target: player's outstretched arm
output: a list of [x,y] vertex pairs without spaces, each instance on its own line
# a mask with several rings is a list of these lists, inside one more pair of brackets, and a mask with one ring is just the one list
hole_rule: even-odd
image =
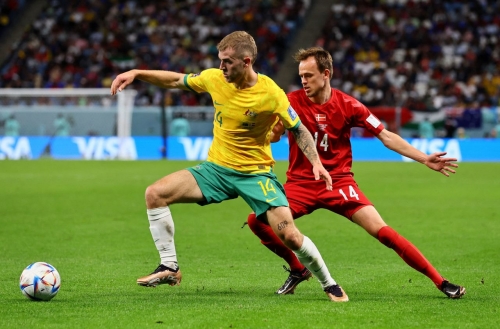
[[457,173],[453,168],[459,167],[455,162],[458,160],[455,158],[445,158],[442,156],[446,155],[446,152],[437,152],[430,155],[427,155],[412,146],[405,140],[398,135],[388,131],[385,129],[376,137],[388,148],[402,155],[412,159],[425,165],[429,168],[442,174],[449,177],[449,173]]
[[136,79],[147,82],[159,87],[170,89],[188,89],[184,84],[184,78],[185,74],[170,71],[152,70],[135,70],[135,69],[123,73],[118,75],[113,81],[111,87],[111,95],[115,95],[116,93],[121,91],[130,84]]
[[314,141],[311,134],[305,126],[301,124],[297,129],[291,130],[298,145],[301,150],[311,163],[313,167],[313,172],[316,180],[321,178],[325,181],[327,186],[327,190],[332,190],[332,181],[331,177],[329,173],[323,166],[319,158],[315,145]]

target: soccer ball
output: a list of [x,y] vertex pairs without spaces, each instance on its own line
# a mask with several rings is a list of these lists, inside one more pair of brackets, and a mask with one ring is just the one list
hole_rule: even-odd
[[58,293],[61,281],[58,271],[50,264],[43,262],[36,262],[31,264],[24,269],[20,277],[20,286],[21,292],[28,298],[37,301],[49,301]]

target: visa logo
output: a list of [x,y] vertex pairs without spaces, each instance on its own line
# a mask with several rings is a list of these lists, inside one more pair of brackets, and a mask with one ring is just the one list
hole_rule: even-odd
[[28,137],[19,137],[19,138],[7,136],[7,137],[0,138],[0,160],[8,159],[12,160],[27,159],[31,159],[32,157],[31,146]]
[[[450,140],[441,139],[435,138],[437,139],[414,139],[410,141],[411,145],[422,152],[428,155],[437,152],[447,152],[445,157],[456,158],[458,162],[462,161],[462,156],[459,141],[456,139],[448,139]],[[413,160],[406,157],[402,156],[402,160],[406,162],[412,162]]]
[[183,137],[179,137],[178,140],[182,145],[186,156],[186,160],[206,160],[207,158],[209,149],[212,143],[213,137],[201,137],[195,138]]
[[133,138],[105,137],[75,137],[71,139],[77,146],[81,157],[86,160],[107,160],[116,159],[137,160],[137,153],[135,143]]

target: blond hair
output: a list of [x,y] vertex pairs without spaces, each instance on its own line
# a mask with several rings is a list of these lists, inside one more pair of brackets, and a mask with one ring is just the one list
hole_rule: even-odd
[[328,69],[330,72],[330,78],[332,78],[333,70],[332,58],[329,52],[324,49],[320,47],[312,47],[305,49],[300,49],[295,53],[293,57],[296,62],[300,62],[310,57],[314,57],[317,64],[318,68],[321,73]]
[[257,47],[254,39],[251,35],[244,31],[236,31],[229,34],[222,39],[217,46],[217,51],[223,51],[230,48],[235,51],[235,55],[242,58],[246,56],[250,57],[252,65],[255,61],[257,56]]

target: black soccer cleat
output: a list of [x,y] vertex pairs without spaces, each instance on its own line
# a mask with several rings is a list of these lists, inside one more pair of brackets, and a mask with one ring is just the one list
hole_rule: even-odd
[[301,271],[292,271],[284,266],[283,267],[284,269],[290,273],[287,279],[283,285],[276,291],[276,294],[293,294],[295,289],[302,281],[309,280],[312,276],[311,272],[306,268],[305,268]]
[[450,298],[454,299],[458,299],[465,295],[466,291],[465,287],[453,284],[446,280],[444,280],[441,285],[441,291],[445,294]]

